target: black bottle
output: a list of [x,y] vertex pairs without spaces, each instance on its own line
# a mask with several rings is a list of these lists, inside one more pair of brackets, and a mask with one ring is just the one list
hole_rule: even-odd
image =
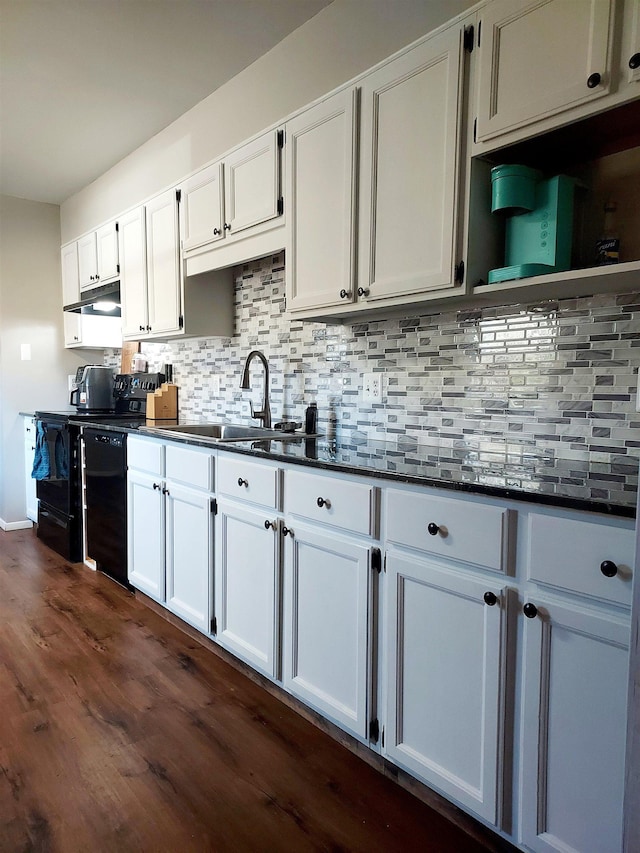
[[317,431],[317,417],[318,413],[317,408],[317,403],[313,402],[306,408],[305,419],[305,432],[308,434],[315,434]]

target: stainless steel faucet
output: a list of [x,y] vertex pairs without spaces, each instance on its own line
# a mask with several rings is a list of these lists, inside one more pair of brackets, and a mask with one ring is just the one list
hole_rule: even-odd
[[254,350],[250,352],[246,359],[242,376],[241,389],[246,390],[250,389],[250,381],[249,372],[250,364],[253,358],[257,358],[262,362],[264,369],[264,385],[262,409],[258,411],[254,411],[253,402],[250,401],[251,416],[262,421],[264,428],[271,428],[271,413],[269,401],[269,369],[267,359],[261,351]]

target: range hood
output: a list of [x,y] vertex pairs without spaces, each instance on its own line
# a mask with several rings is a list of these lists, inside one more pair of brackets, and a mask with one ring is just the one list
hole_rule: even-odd
[[121,316],[120,297],[120,282],[116,281],[109,284],[102,285],[80,292],[81,300],[75,303],[63,306],[63,311],[102,316]]

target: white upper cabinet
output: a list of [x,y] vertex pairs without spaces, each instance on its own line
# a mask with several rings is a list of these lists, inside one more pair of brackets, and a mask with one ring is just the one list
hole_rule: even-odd
[[97,249],[96,232],[91,232],[80,239],[77,244],[78,250],[78,259],[80,290],[84,290],[95,286],[98,280]]
[[[640,84],[640,0],[626,0],[625,7],[624,32],[621,56],[623,74],[629,84]],[[631,93],[633,97],[640,95],[640,85],[634,85]]]
[[61,250],[62,292],[63,306],[70,305],[78,302],[80,298],[79,271],[78,262],[78,245],[76,241],[65,246]]
[[122,333],[124,337],[137,337],[148,332],[147,286],[145,220],[145,211],[142,205],[119,219],[119,251],[121,267],[121,295]]
[[463,67],[463,27],[455,26],[422,43],[363,79],[361,99],[361,144],[359,226],[358,296],[370,302],[420,294],[454,286],[457,191],[460,150],[460,125]]
[[155,333],[165,333],[177,331],[181,328],[181,267],[179,245],[178,199],[175,190],[169,190],[146,204],[146,248],[149,331]]
[[113,221],[99,228],[96,233],[98,276],[101,284],[108,283],[118,277],[120,270],[119,263],[118,240],[118,222]]
[[182,184],[182,250],[186,251],[223,238],[224,234],[224,197],[222,163],[216,163],[193,176]]
[[280,149],[283,143],[283,132],[273,130],[244,145],[220,161],[202,170],[183,182],[181,186],[182,196],[181,209],[182,249],[187,257],[195,250],[216,248],[217,242],[221,247],[253,233],[253,229],[262,230],[283,212],[280,177]]
[[609,93],[612,81],[612,40],[614,0],[495,0],[481,12],[481,34],[479,54],[479,78],[476,139],[481,142],[535,123],[574,107],[596,101]]
[[290,311],[339,305],[346,299],[351,299],[355,286],[355,214],[357,118],[357,90],[351,89],[335,95],[301,114],[287,124],[286,170],[287,180],[287,196],[290,206],[287,222],[287,303]]

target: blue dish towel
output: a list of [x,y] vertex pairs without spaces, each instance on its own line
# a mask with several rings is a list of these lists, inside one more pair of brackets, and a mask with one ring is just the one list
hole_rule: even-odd
[[37,480],[49,479],[51,471],[49,450],[46,439],[46,431],[43,423],[37,420],[36,429],[36,442],[34,460],[31,477]]
[[63,435],[61,431],[57,431],[55,441],[54,450],[54,454],[57,476],[60,479],[69,479],[69,470],[67,450]]

